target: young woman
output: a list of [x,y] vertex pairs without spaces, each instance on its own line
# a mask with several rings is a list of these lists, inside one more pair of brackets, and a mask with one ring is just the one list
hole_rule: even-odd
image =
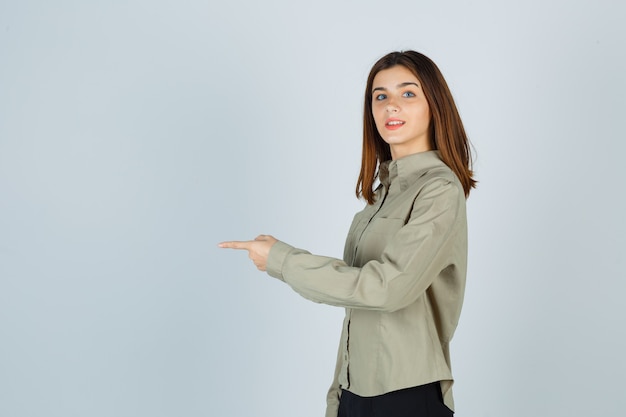
[[414,51],[392,52],[375,63],[368,78],[365,94],[362,165],[355,193],[367,202],[366,208],[355,216],[346,241],[343,260],[313,255],[266,235],[257,236],[256,240],[223,242],[219,246],[224,248],[245,249],[258,269],[286,282],[296,291],[310,300],[346,308],[334,380],[327,397],[327,417],[402,416],[452,416],[454,407],[451,388],[453,381],[450,365],[449,344],[458,322],[465,288],[467,249],[467,232],[465,202],[476,181],[472,178],[470,146],[451,94],[439,69],[428,57]]

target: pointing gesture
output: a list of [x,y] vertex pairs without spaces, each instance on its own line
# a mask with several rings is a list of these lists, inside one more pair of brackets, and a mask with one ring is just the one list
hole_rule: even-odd
[[271,247],[278,241],[273,236],[267,235],[259,235],[254,240],[248,241],[230,241],[222,242],[217,245],[221,248],[226,248],[244,250],[248,250],[248,256],[260,271],[266,271],[267,260]]

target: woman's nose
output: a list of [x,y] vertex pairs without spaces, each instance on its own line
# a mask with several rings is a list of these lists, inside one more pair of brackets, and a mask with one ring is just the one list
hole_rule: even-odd
[[395,113],[399,111],[398,107],[395,103],[391,102],[389,102],[386,107],[386,111],[389,113]]

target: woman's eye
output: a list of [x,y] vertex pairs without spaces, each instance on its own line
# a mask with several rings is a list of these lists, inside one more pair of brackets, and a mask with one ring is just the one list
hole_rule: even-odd
[[375,96],[375,100],[379,101],[383,100],[388,97],[384,94],[377,94],[379,95]]
[[415,94],[412,92],[408,91],[402,94],[404,95],[402,96],[407,97],[415,97]]

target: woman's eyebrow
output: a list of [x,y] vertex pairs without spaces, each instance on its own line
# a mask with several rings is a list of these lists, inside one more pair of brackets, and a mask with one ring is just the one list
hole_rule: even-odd
[[[413,85],[419,88],[419,86],[417,83],[413,82],[404,82],[397,85],[397,88],[400,88],[405,87],[409,85]],[[384,87],[377,87],[373,89],[372,92],[379,91],[384,91],[388,90]]]

